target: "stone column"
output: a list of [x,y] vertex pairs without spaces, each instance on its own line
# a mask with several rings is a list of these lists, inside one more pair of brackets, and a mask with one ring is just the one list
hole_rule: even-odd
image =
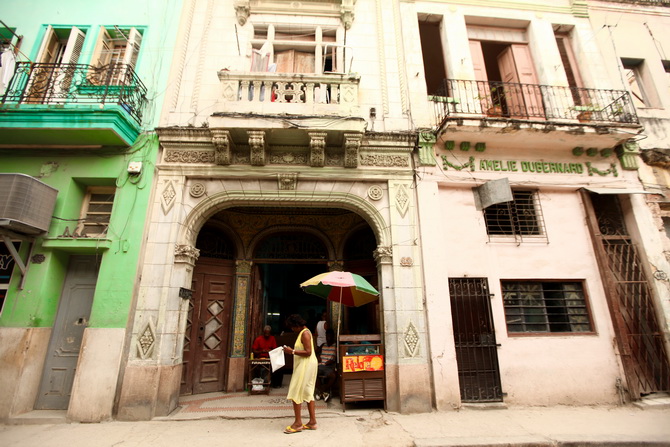
[[228,391],[242,390],[245,386],[244,378],[247,353],[245,344],[247,332],[248,313],[250,296],[250,282],[252,262],[244,260],[236,260],[235,288],[235,295],[233,307],[232,326],[232,341],[230,349],[230,353],[228,377],[226,387]]
[[128,361],[125,371],[119,402],[117,418],[121,420],[149,420],[158,416],[166,416],[177,407],[180,387],[184,336],[189,301],[180,297],[180,289],[190,285],[194,266],[200,251],[191,245],[175,244],[174,249],[174,265],[167,264],[145,267],[143,283],[140,289],[140,301],[135,318]]
[[391,234],[392,247],[379,247],[375,253],[380,271],[381,282],[380,289],[383,298],[384,332],[386,359],[387,405],[388,410],[404,413],[430,412],[432,408],[432,395],[428,354],[427,328],[421,267],[420,236],[414,189],[409,181],[390,181],[389,186]]

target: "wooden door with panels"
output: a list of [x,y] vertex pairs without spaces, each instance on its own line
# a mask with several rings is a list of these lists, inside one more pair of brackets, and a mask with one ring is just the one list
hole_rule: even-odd
[[315,73],[315,52],[305,52],[292,49],[290,50],[279,51],[275,52],[275,61],[277,65],[277,73]]
[[234,277],[234,262],[227,260],[200,258],[194,269],[192,281],[192,297],[190,301],[184,342],[181,389],[181,394],[197,394],[224,390],[227,370]]
[[[530,117],[541,118],[545,117],[542,97],[528,44],[517,43],[491,42],[484,42],[477,40],[470,40],[470,47],[475,77],[477,84],[477,97],[480,101],[483,113],[496,107],[500,109],[499,113],[514,118],[526,118]],[[488,59],[490,66],[485,65]],[[493,54],[494,49],[498,54]]]
[[498,64],[503,83],[508,84],[504,88],[509,116],[514,117],[539,117],[544,116],[542,100],[536,75],[534,69],[532,59],[528,45],[522,44],[510,44],[503,52],[498,55]]
[[69,263],[48,348],[37,398],[34,409],[39,410],[63,410],[68,408],[85,329],[89,322],[98,275],[100,263],[99,257],[89,255],[76,255],[71,257]]

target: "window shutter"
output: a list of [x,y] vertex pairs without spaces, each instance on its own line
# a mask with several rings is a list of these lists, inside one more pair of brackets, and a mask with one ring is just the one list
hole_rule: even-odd
[[123,59],[123,65],[127,67],[134,68],[136,64],[137,60],[142,39],[142,36],[136,28],[131,28]]
[[470,40],[469,42],[474,71],[475,76],[475,80],[480,81],[488,81],[485,65],[483,53],[480,41]]
[[75,27],[72,27],[63,56],[62,61],[63,64],[77,64],[83,45],[85,38],[85,33]]
[[481,42],[476,40],[470,40],[469,43],[475,78],[477,86],[477,90],[476,94],[479,100],[479,105],[481,108],[481,112],[484,113],[493,106],[492,94],[491,94],[488,83],[488,76],[486,70],[484,57]]
[[54,61],[55,56],[55,52],[57,48],[58,40],[56,35],[52,27],[48,25],[46,30],[45,35],[40,47],[37,60],[41,63],[50,63]]
[[111,51],[112,47],[111,40],[112,40],[108,32],[103,25],[100,28],[99,38],[94,51],[92,61],[95,66],[99,68],[105,66],[109,64],[111,59]]

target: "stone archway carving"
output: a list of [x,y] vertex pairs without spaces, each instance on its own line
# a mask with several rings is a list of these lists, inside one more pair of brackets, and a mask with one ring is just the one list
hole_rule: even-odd
[[294,191],[279,191],[271,197],[253,194],[247,192],[224,191],[211,195],[197,204],[187,216],[181,227],[177,243],[180,244],[193,246],[199,230],[212,215],[224,209],[235,206],[271,206],[284,205],[288,202],[295,206],[315,207],[338,206],[358,214],[369,224],[376,236],[379,246],[389,246],[391,242],[388,226],[383,217],[375,207],[363,198],[348,193],[328,192],[313,192],[303,195]]

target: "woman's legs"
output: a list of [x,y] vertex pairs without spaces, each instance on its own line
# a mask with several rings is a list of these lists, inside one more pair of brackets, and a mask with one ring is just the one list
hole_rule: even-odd
[[310,417],[309,421],[307,425],[311,428],[315,428],[317,423],[315,413],[315,401],[313,400],[309,402],[308,401],[307,407],[308,405],[309,417]]
[[[301,404],[298,404],[292,401],[294,413],[294,423],[290,426],[295,430],[301,430],[303,425],[302,423],[301,414]],[[310,416],[311,418],[311,414],[310,412]]]

